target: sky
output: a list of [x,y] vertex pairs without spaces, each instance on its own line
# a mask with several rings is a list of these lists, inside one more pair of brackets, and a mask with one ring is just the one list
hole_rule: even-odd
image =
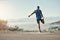
[[[60,0],[0,0],[0,19],[10,19],[23,18],[27,18],[29,14],[30,15],[35,9],[36,11],[38,4],[40,6],[40,10],[41,9],[44,16],[45,17],[60,17]],[[35,18],[35,14],[31,17],[34,18]]]

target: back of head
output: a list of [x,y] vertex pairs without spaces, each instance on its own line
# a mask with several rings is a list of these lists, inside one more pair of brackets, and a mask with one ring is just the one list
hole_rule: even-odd
[[38,9],[41,7],[37,6],[37,10]]

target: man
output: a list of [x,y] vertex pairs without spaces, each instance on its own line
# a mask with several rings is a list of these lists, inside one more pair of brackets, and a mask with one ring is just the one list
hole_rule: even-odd
[[44,18],[42,12],[39,8],[41,7],[37,6],[37,8],[32,14],[27,17],[29,17],[35,13],[36,15],[38,27],[40,32],[41,32],[40,27],[40,22],[38,21],[41,21],[44,25]]

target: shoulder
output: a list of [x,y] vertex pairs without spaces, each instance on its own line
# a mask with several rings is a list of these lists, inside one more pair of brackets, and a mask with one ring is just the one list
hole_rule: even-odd
[[41,10],[38,11],[43,12]]
[[41,11],[41,10],[40,9],[40,11]]

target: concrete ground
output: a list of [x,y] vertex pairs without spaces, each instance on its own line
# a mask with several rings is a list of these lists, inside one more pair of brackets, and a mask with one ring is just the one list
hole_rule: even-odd
[[49,32],[41,32],[43,33],[37,32],[0,32],[0,40],[60,40],[60,32],[55,32],[51,33]]

